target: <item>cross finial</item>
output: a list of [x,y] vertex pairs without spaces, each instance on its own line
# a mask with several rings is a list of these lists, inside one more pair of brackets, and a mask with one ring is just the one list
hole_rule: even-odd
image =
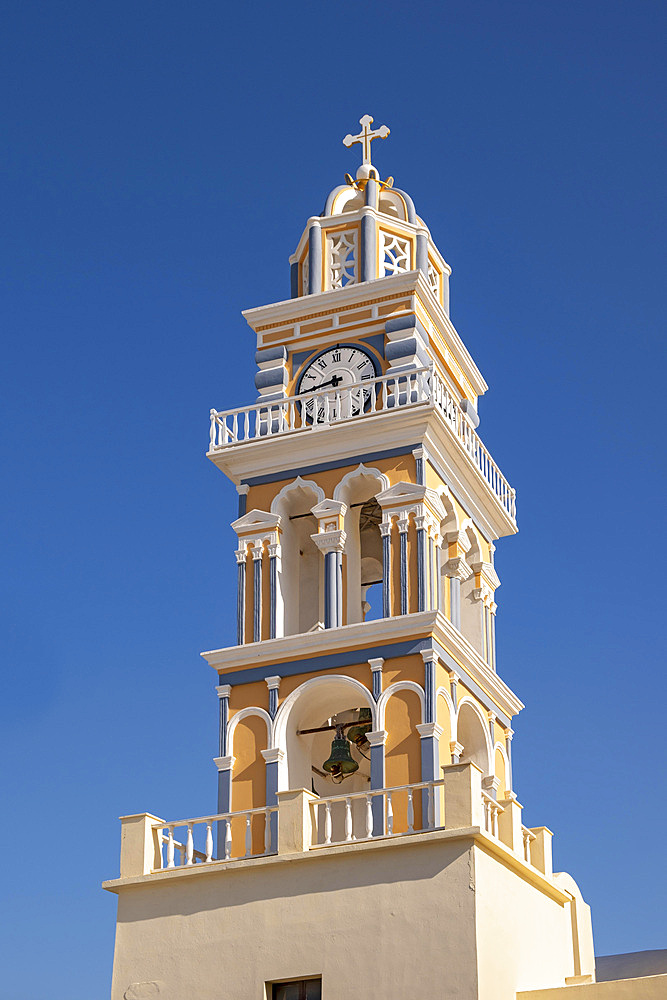
[[369,128],[374,119],[369,115],[365,115],[360,120],[360,124],[362,128],[361,132],[354,136],[350,134],[346,135],[342,142],[348,147],[358,143],[363,145],[363,165],[370,165],[371,161],[371,142],[377,138],[384,138],[390,134],[390,129],[384,125],[373,131]]

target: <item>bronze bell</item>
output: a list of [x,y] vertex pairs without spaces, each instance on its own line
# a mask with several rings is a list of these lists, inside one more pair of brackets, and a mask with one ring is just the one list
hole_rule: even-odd
[[370,708],[361,708],[359,711],[359,724],[352,727],[348,730],[347,736],[349,741],[355,744],[361,749],[366,749],[369,745],[366,735],[372,728],[372,717]]
[[324,762],[322,766],[325,771],[331,773],[332,777],[344,777],[357,771],[359,766],[357,762],[352,758],[350,750],[350,743],[344,734],[342,726],[338,726],[336,730],[336,735],[332,742],[330,757]]

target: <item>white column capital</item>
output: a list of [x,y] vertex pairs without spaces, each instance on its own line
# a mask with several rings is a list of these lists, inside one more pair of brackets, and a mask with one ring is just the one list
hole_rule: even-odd
[[247,484],[239,484],[236,488],[238,495],[247,495],[249,492],[250,486]]
[[496,792],[500,786],[500,778],[494,775],[490,775],[482,778],[482,787],[487,793]]
[[235,550],[235,554],[236,560],[238,564],[244,564],[246,560],[247,552],[245,548]]
[[284,751],[281,748],[276,747],[267,749],[261,751],[262,756],[267,764],[274,763],[279,763],[283,761],[285,757]]
[[258,561],[262,558],[263,552],[263,546],[261,542],[259,544],[251,547],[251,550],[253,561]]
[[224,772],[232,770],[235,762],[235,756],[225,756],[223,757],[217,757],[213,759],[213,761],[219,772]]
[[437,652],[432,649],[424,649],[419,652],[423,660],[424,664],[437,661],[438,657]]
[[342,530],[336,531],[318,532],[310,536],[313,541],[324,555],[334,552],[344,552],[346,537],[346,532]]
[[379,525],[380,532],[382,537],[390,536],[392,524],[391,520],[385,521],[383,520]]
[[278,542],[274,543],[270,543],[268,546],[268,551],[270,558],[275,558],[281,554],[281,544]]
[[280,685],[281,680],[281,676],[275,675],[264,678],[269,690],[278,690]]
[[388,733],[384,730],[379,730],[366,733],[366,738],[371,746],[384,746],[386,739]]
[[497,716],[495,715],[497,714],[492,711],[488,711],[487,716],[489,723],[494,724],[496,720]]
[[381,671],[383,667],[384,662],[384,658],[374,658],[367,660],[371,668],[372,672]]
[[449,676],[450,684],[457,685],[460,681],[460,676],[455,670],[449,671]]
[[404,517],[398,519],[397,523],[398,529],[401,534],[407,533],[409,525],[409,517]]
[[460,757],[464,751],[464,745],[457,741],[454,740],[449,742],[450,753],[454,756]]
[[232,686],[227,684],[215,686],[219,699],[225,698],[229,699],[231,694]]
[[427,525],[427,517],[425,514],[415,515],[414,522],[415,520],[415,526],[417,530],[425,530]]
[[448,559],[444,566],[445,572],[448,577],[460,579],[462,581],[466,580],[472,575],[472,571],[463,557],[459,556]]
[[418,724],[415,727],[421,738],[435,737],[439,739],[443,732],[443,730],[441,726],[434,722],[428,722],[430,723]]
[[511,741],[513,737],[514,733],[514,729],[509,728],[505,730],[505,739],[509,741]]

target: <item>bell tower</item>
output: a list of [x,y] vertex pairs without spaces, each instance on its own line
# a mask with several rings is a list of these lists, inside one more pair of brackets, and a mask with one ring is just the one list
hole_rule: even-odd
[[512,777],[512,719],[524,706],[498,672],[495,635],[496,597],[495,542],[516,532],[515,493],[479,437],[479,400],[488,387],[450,319],[449,268],[408,193],[381,177],[371,161],[371,143],[390,134],[366,115],[344,145],[362,147],[363,164],[328,194],[322,214],[310,217],[290,261],[291,298],[243,312],[256,338],[256,401],[234,410],[211,410],[208,458],[236,485],[239,499],[236,533],[237,615],[235,643],[201,654],[216,674],[219,718],[217,805],[208,816],[172,821],[146,814],[124,817],[120,878],[105,885],[120,896],[112,1000],[149,996],[286,1000],[360,990],[368,1000],[397,1000],[407,995],[513,1000],[517,992],[595,981],[590,913],[570,875],[552,873],[550,830],[525,826]]

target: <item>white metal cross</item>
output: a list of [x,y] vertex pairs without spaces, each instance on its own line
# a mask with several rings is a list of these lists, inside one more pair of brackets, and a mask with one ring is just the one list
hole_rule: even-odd
[[362,144],[363,150],[363,164],[371,164],[371,142],[377,138],[384,138],[390,134],[390,129],[384,125],[373,131],[369,128],[374,119],[369,115],[365,115],[360,120],[360,124],[362,128],[361,132],[354,136],[350,134],[346,135],[343,141],[347,148],[357,143]]

